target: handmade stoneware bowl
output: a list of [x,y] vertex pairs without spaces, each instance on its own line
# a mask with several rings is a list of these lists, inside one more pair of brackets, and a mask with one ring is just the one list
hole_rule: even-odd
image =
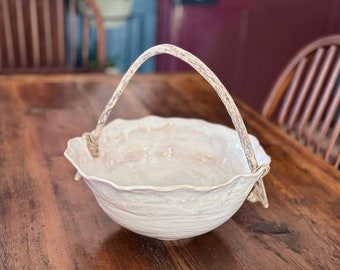
[[[267,208],[268,204],[262,178],[269,170],[270,157],[266,154],[256,138],[247,134],[243,121],[231,97],[215,75],[198,59],[189,53],[177,47],[165,44],[153,47],[140,56],[125,75],[99,119],[96,129],[92,132],[70,140],[65,155],[78,171],[77,178],[83,178],[91,189],[99,205],[115,222],[136,233],[160,239],[171,240],[193,237],[210,231],[227,221],[241,206],[247,198],[252,202],[259,201]],[[219,95],[231,116],[236,130],[220,125],[196,119],[166,118],[150,116],[135,120],[127,120],[117,119],[105,126],[107,118],[128,82],[142,62],[152,56],[161,53],[168,53],[185,60],[207,79]]]

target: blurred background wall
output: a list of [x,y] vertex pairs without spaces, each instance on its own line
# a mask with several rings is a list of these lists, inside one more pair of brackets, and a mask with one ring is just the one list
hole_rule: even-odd
[[[113,67],[114,71],[125,72],[133,61],[145,50],[157,43],[156,31],[157,27],[157,0],[96,0],[100,8],[105,21],[108,65]],[[155,59],[151,59],[142,66],[139,71],[142,72],[155,72]]]
[[[316,38],[334,33],[340,33],[340,0],[207,0],[135,0],[130,15],[124,19],[125,23],[117,27],[107,28],[107,47],[108,59],[116,64],[120,72],[124,72],[135,58],[146,49],[155,44],[170,43],[177,45],[193,53],[206,63],[216,74],[232,94],[240,98],[257,110],[261,108],[263,102],[275,79],[288,61],[300,48]],[[141,68],[140,72],[164,72],[191,71],[190,67],[181,61],[169,56],[157,56]]]

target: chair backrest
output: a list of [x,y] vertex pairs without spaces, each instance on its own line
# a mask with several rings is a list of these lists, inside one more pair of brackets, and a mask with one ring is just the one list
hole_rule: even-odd
[[319,39],[309,44],[303,48],[295,55],[282,72],[276,81],[263,107],[262,114],[266,117],[275,120],[284,130],[334,166],[338,169],[340,161],[340,141],[339,137],[340,125],[340,35],[334,35]]
[[[79,5],[80,1],[74,0],[0,0],[0,73],[39,73],[102,70],[104,69],[106,60],[105,45],[105,34],[103,22],[100,12],[94,0],[82,0],[83,5]],[[91,32],[95,32],[95,40],[96,52],[90,59],[89,44],[89,38]],[[90,31],[92,28],[91,18],[95,23],[96,31]]]

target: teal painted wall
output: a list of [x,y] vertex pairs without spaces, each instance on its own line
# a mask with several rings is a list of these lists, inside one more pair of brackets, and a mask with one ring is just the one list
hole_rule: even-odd
[[[107,59],[109,63],[114,62],[120,72],[125,72],[136,58],[145,50],[156,44],[157,12],[157,0],[135,0],[131,16],[120,26],[116,28],[106,30]],[[155,60],[154,58],[147,61],[139,70],[139,72],[149,73],[155,71]],[[104,19],[109,20],[110,18]]]

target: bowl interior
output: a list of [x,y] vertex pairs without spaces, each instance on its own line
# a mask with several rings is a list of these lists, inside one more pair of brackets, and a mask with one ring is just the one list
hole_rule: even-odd
[[[89,155],[84,138],[75,138],[70,140],[68,149],[65,154],[78,169],[85,174],[110,181],[117,185],[124,186],[169,186],[180,185],[203,186],[216,186],[224,183],[238,175],[250,173],[248,165],[236,131],[221,125],[209,123],[205,121],[196,119],[164,118],[153,116],[149,116],[138,120],[125,120],[117,119],[105,127],[100,141],[100,158],[93,158]],[[251,136],[251,141],[258,159],[263,160],[269,159],[255,138]]]

